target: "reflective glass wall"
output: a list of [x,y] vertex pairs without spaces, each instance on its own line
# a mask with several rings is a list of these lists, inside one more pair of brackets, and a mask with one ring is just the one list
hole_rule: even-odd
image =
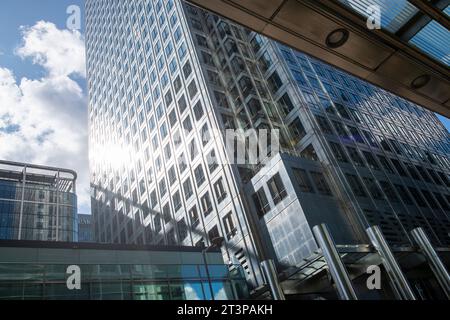
[[248,298],[248,290],[244,275],[241,269],[237,267],[229,272],[228,266],[220,265],[161,265],[81,265],[81,290],[69,290],[66,283],[68,276],[66,272],[67,265],[0,264],[0,300],[97,300],[232,300]]
[[[53,241],[77,241],[77,199],[74,189],[74,182],[53,176],[39,175],[29,173],[25,175],[21,172],[18,165],[15,171],[4,171],[0,169],[0,240],[30,240]],[[0,161],[0,167],[4,164]]]

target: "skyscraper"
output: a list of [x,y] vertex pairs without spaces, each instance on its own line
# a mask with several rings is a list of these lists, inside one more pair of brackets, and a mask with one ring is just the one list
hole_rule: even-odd
[[[317,248],[310,229],[317,224],[327,222],[336,241],[345,244],[366,242],[364,228],[373,224],[380,225],[390,243],[400,245],[409,242],[407,230],[415,226],[423,226],[437,244],[449,244],[450,179],[449,134],[432,113],[311,58],[178,0],[134,1],[87,0],[86,7],[88,84],[90,100],[90,136],[94,229],[98,241],[115,243],[209,245],[211,239],[221,236],[226,240],[222,249],[226,262],[241,263],[254,286],[261,284],[260,255],[275,257],[282,268],[297,264]],[[227,153],[225,134],[214,134],[229,129],[280,132],[280,151],[257,163],[238,164],[233,153]]]
[[94,238],[92,228],[92,217],[91,215],[83,214],[78,214],[78,242],[94,242]]
[[47,241],[64,241],[68,242],[77,241],[77,207],[76,182],[77,174],[72,170],[0,160],[0,240],[24,240]]

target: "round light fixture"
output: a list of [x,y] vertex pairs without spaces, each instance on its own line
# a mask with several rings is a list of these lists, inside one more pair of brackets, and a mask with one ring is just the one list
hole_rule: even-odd
[[342,46],[343,45],[348,41],[350,35],[348,30],[344,29],[337,29],[333,31],[327,36],[326,43],[326,45],[331,48],[335,49]]
[[415,89],[419,89],[424,87],[425,86],[430,82],[431,78],[429,75],[422,75],[418,77],[411,82],[411,87]]

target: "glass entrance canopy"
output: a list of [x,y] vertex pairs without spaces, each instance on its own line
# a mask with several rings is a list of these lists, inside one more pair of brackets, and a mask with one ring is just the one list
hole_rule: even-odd
[[[447,26],[450,22],[450,1],[424,1],[419,8],[415,1],[399,0],[339,0],[339,2],[357,13],[366,19],[374,12],[370,8],[377,7],[380,11],[381,25],[382,29],[394,35],[396,35],[446,66],[450,66],[450,29],[435,19],[438,18],[442,21],[447,21]],[[435,15],[430,15],[431,11]]]

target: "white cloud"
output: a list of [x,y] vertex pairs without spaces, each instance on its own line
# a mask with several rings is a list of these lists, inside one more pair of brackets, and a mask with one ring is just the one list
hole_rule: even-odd
[[78,74],[85,77],[85,50],[83,37],[78,31],[60,30],[52,23],[43,21],[39,21],[32,27],[22,27],[23,41],[23,45],[16,50],[17,55],[23,58],[31,57],[34,63],[41,65],[47,69],[51,76]]
[[71,75],[85,76],[84,38],[78,33],[65,30],[59,30],[54,24],[42,21],[31,27],[22,29],[23,37],[23,44],[15,51],[24,59],[31,58],[35,64],[42,66],[48,72],[42,79],[32,79],[24,78],[19,81],[14,77],[13,71],[0,67],[0,158],[3,159],[62,167],[76,170],[78,174],[77,190],[79,198],[79,207],[90,207],[89,187],[88,152],[87,104],[86,94],[76,81],[70,78]]

